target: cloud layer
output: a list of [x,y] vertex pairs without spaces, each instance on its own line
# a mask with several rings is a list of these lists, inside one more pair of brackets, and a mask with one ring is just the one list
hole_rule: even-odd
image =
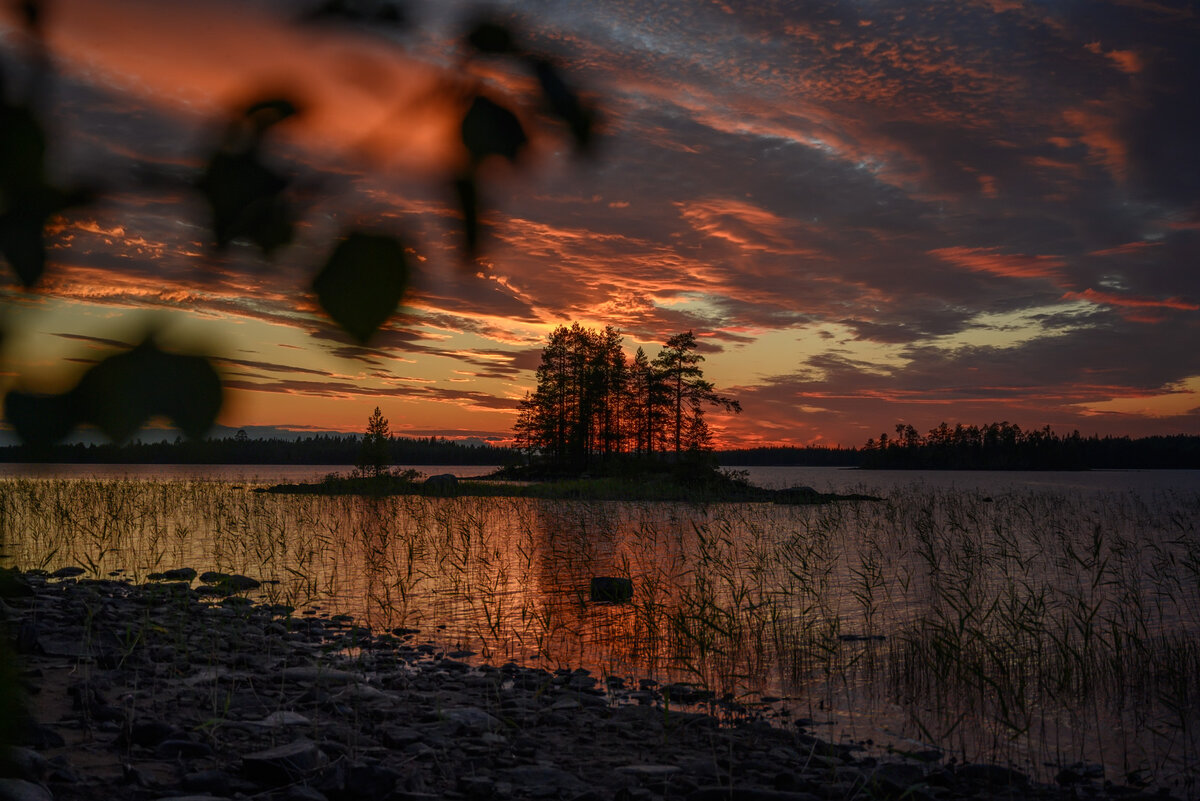
[[[843,2],[726,4],[546,3],[514,24],[527,46],[559,58],[602,103],[604,136],[596,160],[578,161],[525,97],[529,77],[489,64],[473,73],[480,86],[515,103],[538,137],[532,165],[486,184],[493,215],[490,244],[478,264],[464,266],[457,257],[450,197],[436,178],[457,156],[442,143],[455,122],[445,76],[458,74],[460,22],[474,6],[442,3],[394,41],[352,30],[316,31],[287,23],[290,3],[241,5],[112,2],[100,36],[83,0],[61,2],[49,25],[61,68],[55,110],[64,173],[99,176],[111,187],[103,202],[54,228],[55,268],[42,296],[4,300],[41,333],[109,338],[99,326],[59,324],[66,308],[103,309],[109,315],[162,307],[225,326],[236,343],[225,356],[242,424],[358,426],[373,406],[395,402],[395,428],[505,433],[549,327],[569,320],[621,328],[631,349],[694,328],[706,346],[708,376],[741,400],[747,415],[711,421],[726,444],[833,442],[856,445],[901,421],[918,426],[999,420],[1102,433],[1200,432],[1200,281],[1200,112],[1187,77],[1200,74],[1200,21],[1187,3],[985,1],[921,6]],[[312,186],[298,243],[271,264],[248,252],[214,255],[186,184],[214,130],[210,117],[229,98],[277,82],[281,74],[307,89],[312,113],[278,144],[280,155]],[[367,350],[347,344],[316,312],[305,283],[341,226],[363,223],[404,232],[418,260],[417,290],[406,309]],[[10,371],[23,374],[38,367],[14,351]],[[209,15],[208,38],[194,36],[198,16]],[[60,335],[54,353],[79,358]],[[35,322],[43,304],[55,324]]]

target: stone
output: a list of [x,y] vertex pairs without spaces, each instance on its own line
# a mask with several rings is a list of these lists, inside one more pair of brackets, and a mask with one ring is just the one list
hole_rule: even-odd
[[199,580],[206,584],[217,584],[228,580],[231,578],[230,574],[214,571],[207,571],[199,575]]
[[1018,771],[998,765],[982,764],[967,764],[959,767],[956,773],[957,777],[970,782],[998,786],[1005,786],[1012,785],[1023,786],[1029,783],[1029,777]]
[[232,590],[234,592],[245,592],[251,590],[258,589],[262,584],[258,581],[245,575],[237,574],[233,574],[223,579],[219,582],[222,587]]
[[601,576],[591,578],[590,593],[592,602],[603,602],[622,603],[630,601],[633,595],[633,584],[630,578]]
[[49,578],[56,579],[70,578],[79,576],[86,573],[84,568],[76,566],[66,566],[56,570],[49,574]]
[[558,789],[582,790],[587,788],[577,776],[555,767],[535,764],[518,766],[506,769],[501,772],[503,776],[515,785],[519,785],[527,789],[544,787]]
[[318,771],[327,761],[327,757],[311,740],[299,739],[290,743],[243,756],[242,765],[243,775],[250,780],[271,786],[280,786],[300,780]]
[[197,577],[197,571],[189,567],[178,568],[165,571],[162,575],[165,580],[172,581],[191,581]]
[[883,790],[890,795],[902,795],[925,780],[925,772],[920,765],[898,762],[886,762],[877,766],[875,770],[867,775],[867,781]]
[[0,778],[0,801],[53,801],[53,796],[45,787],[22,779],[6,778]]
[[443,495],[450,495],[456,493],[458,486],[458,479],[455,475],[448,473],[442,474],[432,475],[425,479],[422,485],[426,494]]
[[698,788],[687,795],[687,801],[727,801],[734,798],[740,801],[823,801],[818,796],[805,792],[792,792],[750,787],[705,786]]
[[131,728],[128,735],[128,742],[134,745],[150,748],[156,747],[164,741],[173,739],[178,740],[186,739],[185,733],[177,727],[164,721],[152,720],[135,723]]
[[34,782],[44,779],[50,771],[50,762],[34,750],[24,747],[14,746],[7,749],[0,762],[7,762],[13,770],[16,778]]
[[25,576],[15,569],[0,569],[0,598],[10,599],[34,596],[34,590],[32,585]]
[[328,801],[328,797],[323,793],[315,788],[303,785],[297,785],[289,788],[280,798],[280,801]]
[[469,729],[478,730],[501,729],[500,721],[482,709],[475,707],[461,707],[441,710],[440,715],[443,719],[453,721]]
[[271,728],[280,728],[290,726],[307,726],[312,725],[311,720],[304,715],[294,712],[281,710],[273,713],[256,722],[259,725]]
[[281,672],[283,680],[304,684],[323,684],[340,685],[358,683],[361,679],[360,675],[346,671],[318,666],[303,666],[286,668]]
[[193,758],[201,758],[210,756],[214,753],[212,747],[205,743],[182,739],[169,739],[161,742],[155,747],[155,756],[160,759]]

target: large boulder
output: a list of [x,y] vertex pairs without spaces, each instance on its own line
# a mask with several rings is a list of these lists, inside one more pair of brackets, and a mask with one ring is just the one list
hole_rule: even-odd
[[458,485],[458,479],[455,475],[448,473],[429,476],[423,483],[423,487],[426,494],[441,495],[452,495],[457,491]]

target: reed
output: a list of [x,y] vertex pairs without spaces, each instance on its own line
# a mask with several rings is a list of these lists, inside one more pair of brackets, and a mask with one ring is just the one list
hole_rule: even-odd
[[[140,583],[153,571],[182,566],[242,573],[264,580],[263,597],[301,609],[318,604],[327,614],[347,614],[376,631],[404,627],[494,662],[513,660],[557,668],[583,666],[608,676],[690,684],[713,695],[753,703],[764,695],[787,696],[792,712],[817,720],[837,719],[837,732],[861,738],[887,728],[968,759],[1009,762],[1043,777],[1073,762],[1102,762],[1118,784],[1129,774],[1190,794],[1200,763],[1200,501],[1196,493],[1165,493],[1148,501],[1131,494],[1008,493],[991,499],[972,493],[914,489],[897,492],[883,502],[795,506],[486,498],[372,497],[265,494],[214,482],[14,480],[0,484],[0,537],[10,565],[38,570],[76,563],[98,577],[114,572]],[[591,604],[586,587],[594,575],[628,576],[637,587],[632,604]]]

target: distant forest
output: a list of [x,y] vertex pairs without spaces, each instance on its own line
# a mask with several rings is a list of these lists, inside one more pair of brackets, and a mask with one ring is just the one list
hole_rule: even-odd
[[859,466],[872,469],[971,469],[994,470],[1070,469],[1160,469],[1173,468],[1200,469],[1200,437],[1187,435],[1155,436],[1145,438],[1081,436],[1077,430],[1067,435],[1059,435],[1047,426],[1040,429],[1022,430],[1018,425],[1005,422],[976,426],[957,425],[952,428],[944,422],[923,436],[910,425],[897,424],[894,438],[885,433],[869,440],[860,454]]
[[[33,451],[26,446],[0,447],[0,462],[151,464],[309,464],[354,465],[359,459],[362,435],[320,435],[294,439],[252,439],[240,435],[221,439],[167,441],[151,443],[134,442],[123,444],[61,444]],[[389,463],[400,465],[500,465],[515,461],[517,455],[509,448],[466,444],[444,439],[391,437],[387,442]]]
[[[1058,435],[1047,428],[1025,431],[1009,423],[994,423],[983,426],[939,426],[923,436],[905,424],[897,427],[897,435],[870,439],[865,448],[769,447],[716,451],[717,462],[724,467],[763,466],[834,466],[879,469],[967,469],[1002,470],[1116,468],[1168,469],[1173,468],[1200,469],[1200,436],[1178,435],[1141,438]],[[67,444],[32,452],[27,446],[0,447],[0,462],[195,464],[308,464],[355,465],[360,456],[362,435],[317,435],[294,439],[253,439],[241,437],[195,441],[114,444]],[[506,465],[521,460],[520,452],[506,447],[466,444],[444,439],[391,437],[388,441],[390,465]]]

